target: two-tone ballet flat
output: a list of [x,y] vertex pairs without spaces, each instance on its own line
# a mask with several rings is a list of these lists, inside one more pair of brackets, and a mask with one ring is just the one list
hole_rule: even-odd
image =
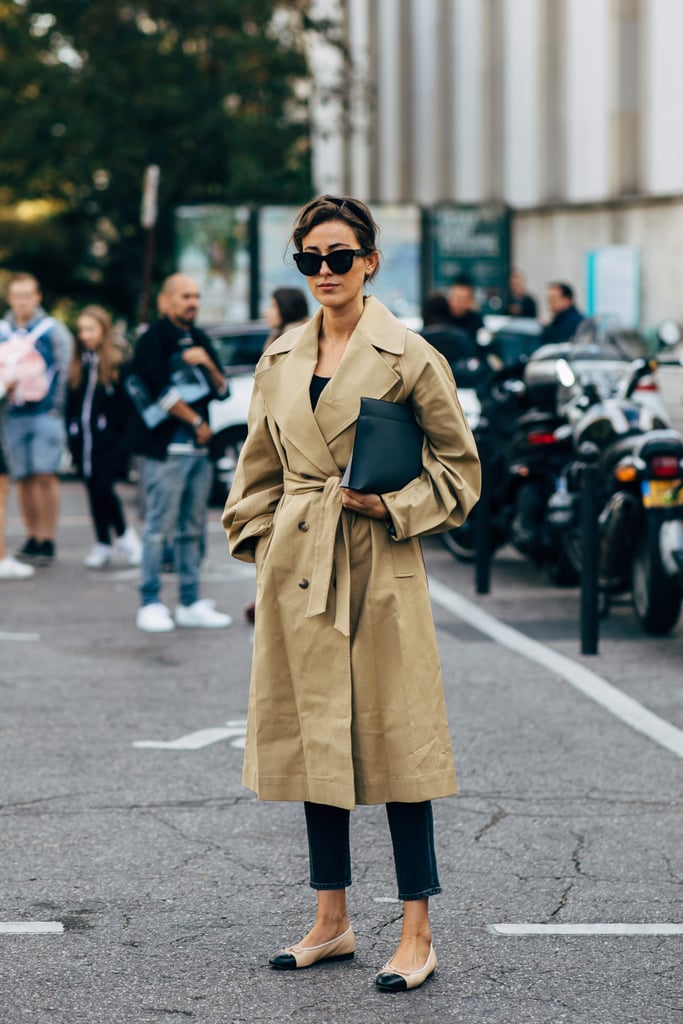
[[431,944],[429,954],[425,963],[420,969],[409,972],[399,971],[389,961],[376,976],[376,985],[380,990],[390,992],[398,992],[419,987],[432,975],[437,965],[437,958],[433,947]]
[[294,970],[309,967],[319,962],[344,961],[354,958],[356,946],[354,933],[350,925],[347,930],[335,938],[319,945],[308,947],[297,945],[286,948],[269,959],[269,964],[274,968],[280,970]]

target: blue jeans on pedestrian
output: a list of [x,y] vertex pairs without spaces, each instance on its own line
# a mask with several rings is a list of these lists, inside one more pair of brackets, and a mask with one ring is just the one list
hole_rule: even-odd
[[174,539],[175,565],[178,576],[180,604],[189,606],[199,599],[200,544],[207,512],[211,478],[211,464],[206,453],[184,453],[168,456],[164,462],[146,457],[143,468],[146,502],[140,593],[143,606],[158,602],[161,589],[161,567],[165,539]]
[[[437,869],[434,839],[433,818],[431,801],[414,803],[387,802],[386,809],[393,847],[399,899],[403,901],[423,899],[441,893]],[[338,807],[304,802],[308,837],[311,887],[317,890],[343,889],[351,884],[351,871],[349,837],[349,811]]]

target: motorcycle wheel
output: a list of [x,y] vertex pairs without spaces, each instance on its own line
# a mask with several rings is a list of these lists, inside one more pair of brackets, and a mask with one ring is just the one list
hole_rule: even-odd
[[664,635],[669,633],[677,623],[680,614],[683,597],[679,585],[664,571],[659,546],[659,530],[651,527],[638,546],[632,562],[632,601],[636,616],[643,630],[654,635]]
[[561,545],[552,558],[545,565],[545,572],[550,582],[554,585],[560,587],[568,587],[575,586],[579,583],[580,574],[575,565],[571,557],[567,552],[563,544]]

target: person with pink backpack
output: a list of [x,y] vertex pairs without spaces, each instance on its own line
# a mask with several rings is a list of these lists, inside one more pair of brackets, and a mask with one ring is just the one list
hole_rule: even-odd
[[65,446],[65,432],[63,414],[68,373],[73,345],[72,336],[65,326],[48,315],[41,305],[42,298],[38,282],[32,274],[16,273],[10,279],[6,296],[10,311],[0,323],[0,384],[8,391],[8,405],[4,430],[4,439],[11,477],[16,481],[18,498],[27,537],[17,556],[20,560],[42,565],[52,564],[55,557],[55,540],[59,511],[59,486],[57,473]]

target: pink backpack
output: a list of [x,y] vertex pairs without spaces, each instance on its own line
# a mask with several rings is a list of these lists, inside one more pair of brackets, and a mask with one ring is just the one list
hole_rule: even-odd
[[39,402],[48,394],[53,375],[49,371],[45,360],[35,347],[37,341],[54,323],[53,317],[45,317],[29,332],[13,329],[7,340],[0,340],[0,382],[9,386],[14,385],[10,398],[11,404],[22,405],[27,402]]

